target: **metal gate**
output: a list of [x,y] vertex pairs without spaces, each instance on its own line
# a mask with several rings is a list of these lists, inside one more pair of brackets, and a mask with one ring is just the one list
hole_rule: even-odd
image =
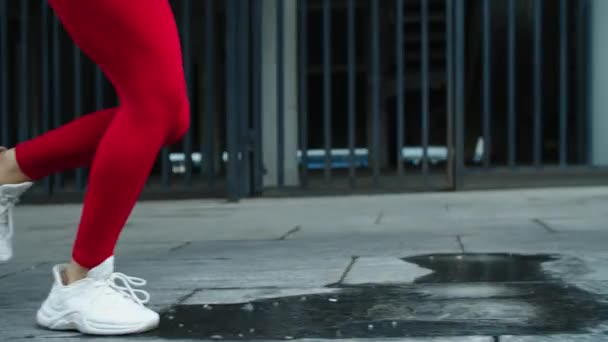
[[[299,4],[299,138],[299,185],[309,193],[378,192],[591,184],[607,183],[606,170],[591,165],[590,120],[588,107],[589,21],[590,2],[586,0],[389,0],[301,0]],[[279,185],[276,193],[294,194],[291,188]]]
[[[589,0],[224,0],[170,0],[179,26],[192,111],[192,127],[182,143],[162,150],[144,193],[144,198],[219,196],[234,200],[247,196],[435,190],[562,184],[605,181],[603,170],[591,166],[588,98]],[[44,0],[0,1],[0,143],[8,146],[43,133],[88,112],[119,104],[115,94],[101,72],[73,44]],[[79,200],[86,189],[87,170],[76,170],[46,178],[36,188],[30,200]]]
[[[259,87],[252,86],[262,76],[250,65],[255,65],[259,49],[259,35],[253,34],[259,25],[259,1],[180,0],[171,2],[176,18],[182,43],[185,70],[192,110],[192,127],[181,143],[162,150],[143,194],[144,198],[225,196],[233,199],[261,192],[259,156],[255,147],[259,138]],[[3,146],[11,146],[68,122],[84,114],[120,104],[113,90],[102,73],[72,42],[45,0],[30,0],[16,1],[0,0],[0,139]],[[32,201],[45,201],[49,199],[64,201],[80,200],[86,188],[88,170],[80,169],[51,176],[39,182],[28,198]]]
[[605,184],[608,177],[604,168],[594,166],[591,156],[591,115],[589,110],[590,26],[590,0],[528,1],[509,0],[505,1],[450,1],[453,21],[451,55],[453,82],[450,94],[450,117],[454,118],[451,131],[455,155],[452,167],[454,189],[497,188],[536,186]]
[[[454,1],[436,0],[399,1],[359,0],[332,1],[328,0],[300,0],[299,5],[298,53],[299,71],[299,146],[298,150],[299,186],[309,193],[393,192],[450,189],[448,164],[448,114],[446,104],[449,80],[448,59],[448,8]],[[266,193],[293,193],[290,188],[283,192],[279,183],[279,189],[267,189]]]

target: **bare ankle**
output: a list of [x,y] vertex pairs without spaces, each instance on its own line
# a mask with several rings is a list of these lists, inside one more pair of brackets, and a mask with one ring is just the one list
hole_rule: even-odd
[[69,285],[83,279],[87,277],[89,269],[83,267],[76,263],[77,262],[72,261],[66,268],[62,273],[62,280],[65,285]]
[[0,149],[0,184],[15,184],[30,181],[31,179],[24,174],[21,170],[17,162],[16,156],[15,149],[7,149],[9,150]]

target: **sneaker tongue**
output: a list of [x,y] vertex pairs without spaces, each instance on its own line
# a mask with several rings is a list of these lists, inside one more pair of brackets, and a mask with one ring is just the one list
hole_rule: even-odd
[[114,271],[114,257],[112,256],[96,267],[92,269],[88,272],[88,277],[97,280],[104,280],[110,277],[110,276]]

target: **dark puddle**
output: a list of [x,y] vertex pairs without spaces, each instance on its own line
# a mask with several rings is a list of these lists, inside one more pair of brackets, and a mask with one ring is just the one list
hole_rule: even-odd
[[417,279],[415,283],[474,282],[523,282],[547,280],[547,276],[542,272],[541,263],[556,260],[557,256],[543,255],[492,254],[438,254],[436,255],[424,255],[405,258],[403,260],[434,271],[431,275]]
[[403,260],[433,270],[432,274],[418,279],[414,284],[386,286],[369,285],[361,286],[339,286],[340,291],[334,294],[327,294],[285,297],[231,305],[187,305],[177,306],[164,315],[156,336],[167,338],[222,339],[230,340],[314,338],[379,338],[486,335],[491,336],[533,334],[577,333],[608,319],[608,306],[601,304],[597,296],[551,278],[542,272],[541,263],[552,260],[552,255],[527,256],[503,254],[465,254],[461,255],[430,255],[410,257]]

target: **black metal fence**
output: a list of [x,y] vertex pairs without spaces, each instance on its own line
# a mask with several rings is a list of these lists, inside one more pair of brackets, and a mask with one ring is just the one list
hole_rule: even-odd
[[[300,80],[302,88],[300,113],[307,125],[300,125],[301,150],[316,153],[303,155],[301,181],[308,189],[337,190],[371,188],[380,192],[423,189],[427,190],[595,183],[606,181],[604,169],[591,167],[590,118],[587,110],[589,46],[589,0],[469,0],[301,1],[300,32],[307,32],[309,38],[300,38]],[[319,155],[323,160],[322,170],[317,170]]]
[[[464,87],[463,103],[456,99],[454,106],[456,158],[454,187],[496,187],[530,185],[596,184],[605,182],[605,170],[592,166],[591,117],[588,107],[590,48],[590,0],[530,1],[478,1],[477,10],[465,7],[468,33],[454,39],[457,51],[462,45],[467,47],[463,56],[456,56],[456,68],[464,68],[464,80],[456,78],[455,88]],[[461,9],[456,9],[455,21],[462,22]],[[476,25],[471,23],[471,18],[480,18],[481,23]]]
[[[113,89],[100,70],[74,45],[45,0],[2,1],[0,3],[0,48],[1,92],[0,96],[1,142],[3,146],[10,146],[59,126],[75,118],[105,107],[117,106],[119,102]],[[183,48],[184,64],[192,107],[192,128],[180,144],[164,149],[159,157],[145,191],[146,197],[183,196],[222,196],[226,194],[225,181],[228,168],[227,139],[241,132],[232,128],[225,130],[227,121],[237,119],[226,115],[235,112],[230,106],[237,101],[225,101],[235,82],[224,74],[232,70],[225,61],[236,54],[226,54],[226,48],[238,49],[226,43],[231,40],[226,34],[226,13],[228,6],[222,1],[207,0],[201,1],[184,0],[171,2],[177,19]],[[48,177],[36,187],[33,198],[45,199],[50,196],[67,200],[80,198],[86,186],[87,170],[76,170]],[[248,70],[240,69],[237,74],[247,74]]]
[[[605,177],[591,166],[588,100],[589,0],[201,0],[174,0],[173,5],[182,39],[184,62],[192,105],[192,128],[182,143],[162,151],[143,196],[226,196],[232,199],[255,195],[371,191],[381,192],[518,186],[530,184],[569,184],[574,176],[601,183]],[[0,143],[9,146],[44,132],[83,114],[119,103],[112,89],[101,73],[71,42],[44,0],[0,1]],[[77,170],[46,179],[37,187],[36,198],[79,198],[86,187],[86,170]],[[274,87],[265,87],[270,78]]]

